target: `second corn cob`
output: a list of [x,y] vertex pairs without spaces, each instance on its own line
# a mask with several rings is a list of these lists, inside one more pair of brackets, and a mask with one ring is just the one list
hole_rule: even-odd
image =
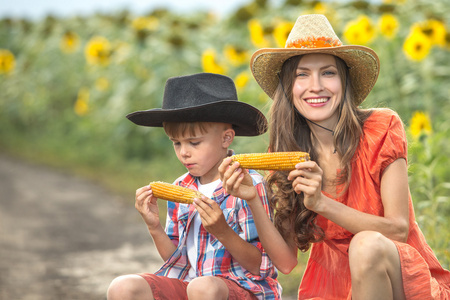
[[295,165],[300,162],[308,161],[310,158],[307,152],[294,151],[296,152],[280,152],[258,153],[253,153],[239,154],[231,156],[232,162],[239,162],[242,168],[260,170],[275,170],[284,171],[291,170],[295,169]]
[[200,192],[187,188],[159,181],[155,181],[150,183],[154,196],[160,199],[181,203],[192,204],[194,198],[198,198],[202,196]]

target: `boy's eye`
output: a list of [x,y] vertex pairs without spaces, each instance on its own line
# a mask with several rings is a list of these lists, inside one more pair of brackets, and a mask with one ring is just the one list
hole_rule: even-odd
[[191,142],[191,145],[196,146],[200,144],[200,142]]

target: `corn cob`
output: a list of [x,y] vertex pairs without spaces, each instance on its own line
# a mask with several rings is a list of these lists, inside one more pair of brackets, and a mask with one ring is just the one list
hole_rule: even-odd
[[308,161],[310,158],[308,153],[304,152],[296,151],[298,152],[282,152],[260,153],[255,153],[239,154],[231,156],[232,158],[232,163],[238,161],[242,168],[260,170],[275,170],[284,171],[291,170],[295,169],[295,165],[300,162]]
[[194,198],[198,198],[203,195],[200,192],[187,188],[167,183],[158,181],[156,182],[151,182],[150,185],[152,189],[154,196],[160,199],[181,203],[192,204]]

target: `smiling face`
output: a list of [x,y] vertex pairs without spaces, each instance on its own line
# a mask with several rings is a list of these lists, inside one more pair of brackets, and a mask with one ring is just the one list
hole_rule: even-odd
[[328,128],[334,128],[338,120],[338,109],[341,102],[343,93],[341,79],[338,70],[335,57],[331,55],[323,54],[309,54],[303,56],[299,62],[296,71],[292,89],[294,105],[300,113],[308,119],[321,125]]
[[227,151],[229,146],[233,140],[234,136],[234,131],[230,124],[220,123],[202,123],[200,127],[199,123],[190,130],[167,130],[166,125],[164,127],[170,139],[173,143],[174,149],[178,159],[187,169],[191,175],[199,177],[202,184],[210,183],[215,180],[219,179],[218,167],[227,155]]

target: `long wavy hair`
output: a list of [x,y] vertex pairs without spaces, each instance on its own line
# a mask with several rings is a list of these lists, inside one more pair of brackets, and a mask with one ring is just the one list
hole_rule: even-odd
[[[320,167],[318,154],[312,144],[312,134],[307,121],[294,107],[292,91],[298,64],[302,56],[294,56],[285,62],[279,74],[279,84],[275,92],[274,101],[270,110],[270,138],[269,149],[273,152],[296,151],[304,151],[310,154],[311,160],[316,161]],[[307,209],[304,205],[303,198],[303,193],[298,194],[293,190],[292,181],[287,180],[288,172],[276,171],[269,174],[268,181],[270,204],[275,211],[274,224],[286,240],[293,238],[298,248],[302,251],[307,251],[312,243],[319,242],[324,239],[324,230],[315,224],[316,213]],[[334,184],[345,184],[345,192],[351,177],[351,163],[359,143],[364,123],[372,111],[358,108],[352,99],[352,91],[348,73],[348,66],[339,58],[335,56],[338,72],[342,82],[343,98],[340,104],[340,116],[334,131],[334,144],[337,154],[340,158],[342,167],[339,177],[333,180]]]

